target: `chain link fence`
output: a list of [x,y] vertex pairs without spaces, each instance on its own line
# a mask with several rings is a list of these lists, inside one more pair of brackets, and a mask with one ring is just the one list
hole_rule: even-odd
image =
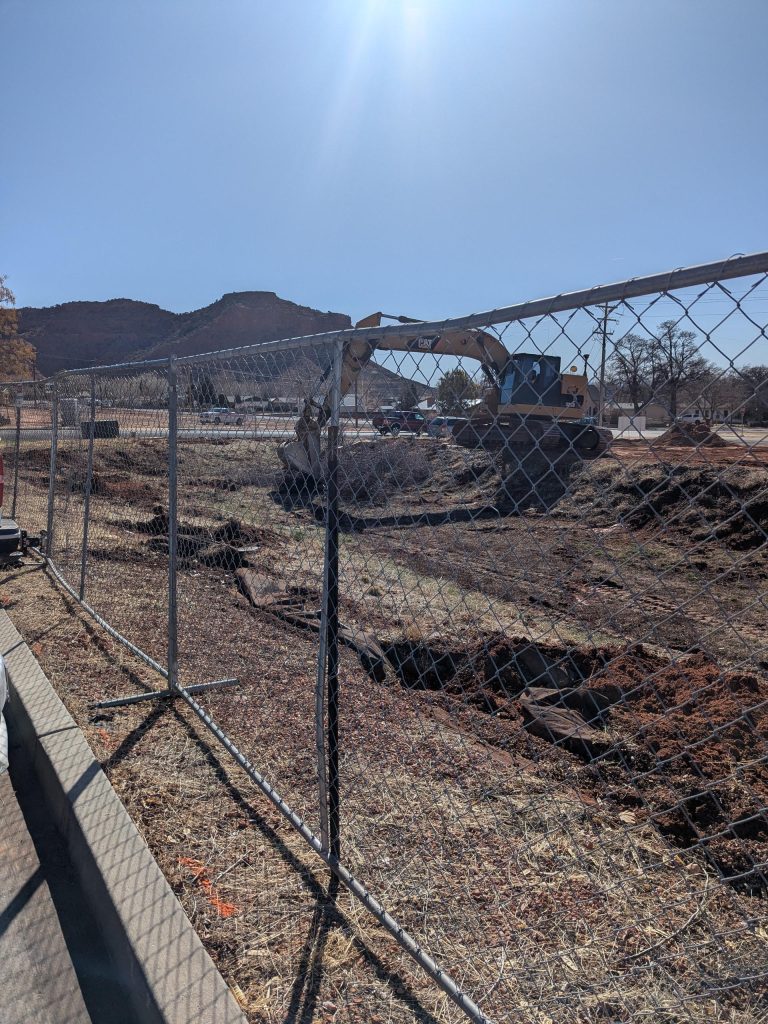
[[[235,911],[205,925],[232,976],[249,979],[242,1001],[253,1019],[439,1021],[758,1020],[768,1010],[768,822],[766,570],[768,562],[768,255],[761,254],[439,323],[383,325],[380,314],[357,329],[218,353],[67,374],[6,391],[6,483],[21,527],[44,532],[43,549],[60,582],[164,677],[164,687],[211,731],[303,841],[284,852],[300,876],[308,847],[372,917],[343,904],[347,930],[332,949],[327,929],[341,926],[322,900],[306,944],[291,931],[289,906],[277,927],[273,906],[297,898],[259,867],[247,817],[217,836],[231,862],[219,887]],[[238,813],[223,800],[204,809],[200,829]],[[253,959],[244,937],[260,933],[274,950]],[[364,983],[354,954],[363,944],[376,982]],[[296,978],[315,992],[299,1012]],[[323,969],[333,981],[331,996],[321,1001]]]

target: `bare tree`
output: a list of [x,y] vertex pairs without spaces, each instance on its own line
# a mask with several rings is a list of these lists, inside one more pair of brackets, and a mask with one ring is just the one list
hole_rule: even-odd
[[744,392],[742,399],[744,416],[751,421],[763,422],[768,419],[768,365],[744,366],[740,371],[740,375],[743,382]]
[[690,392],[686,396],[689,405],[705,420],[712,421],[720,415],[731,414],[739,404],[744,390],[742,381],[738,376],[710,363],[705,371],[694,383]]
[[677,415],[679,397],[683,389],[703,379],[708,371],[710,365],[700,353],[696,343],[697,335],[691,331],[682,329],[675,320],[666,320],[659,325],[657,334],[651,342],[652,380],[654,393],[667,397],[669,411],[674,419]]
[[609,379],[616,388],[628,397],[637,413],[643,402],[649,395],[653,364],[652,355],[653,339],[645,338],[635,334],[629,333],[616,341],[609,363]]

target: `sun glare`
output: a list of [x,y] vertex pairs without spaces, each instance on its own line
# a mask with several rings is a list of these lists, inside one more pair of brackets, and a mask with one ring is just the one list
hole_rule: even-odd
[[321,167],[328,168],[349,134],[363,122],[370,97],[380,87],[386,73],[394,71],[400,84],[396,101],[422,93],[431,79],[431,61],[430,30],[437,12],[435,0],[364,0],[344,7],[348,11],[347,46],[338,56],[333,96],[329,105],[319,162]]

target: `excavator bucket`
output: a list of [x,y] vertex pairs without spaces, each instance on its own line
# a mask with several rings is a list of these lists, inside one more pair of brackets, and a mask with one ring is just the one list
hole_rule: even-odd
[[319,434],[312,434],[303,441],[294,441],[284,442],[278,446],[278,455],[286,470],[296,475],[312,477],[320,481],[324,475],[324,467],[321,453],[320,438]]

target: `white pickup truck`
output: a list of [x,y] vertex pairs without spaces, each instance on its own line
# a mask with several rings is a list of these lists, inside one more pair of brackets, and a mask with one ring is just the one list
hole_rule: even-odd
[[220,424],[221,423],[233,423],[239,426],[244,422],[244,415],[226,407],[214,407],[200,413],[199,422]]

